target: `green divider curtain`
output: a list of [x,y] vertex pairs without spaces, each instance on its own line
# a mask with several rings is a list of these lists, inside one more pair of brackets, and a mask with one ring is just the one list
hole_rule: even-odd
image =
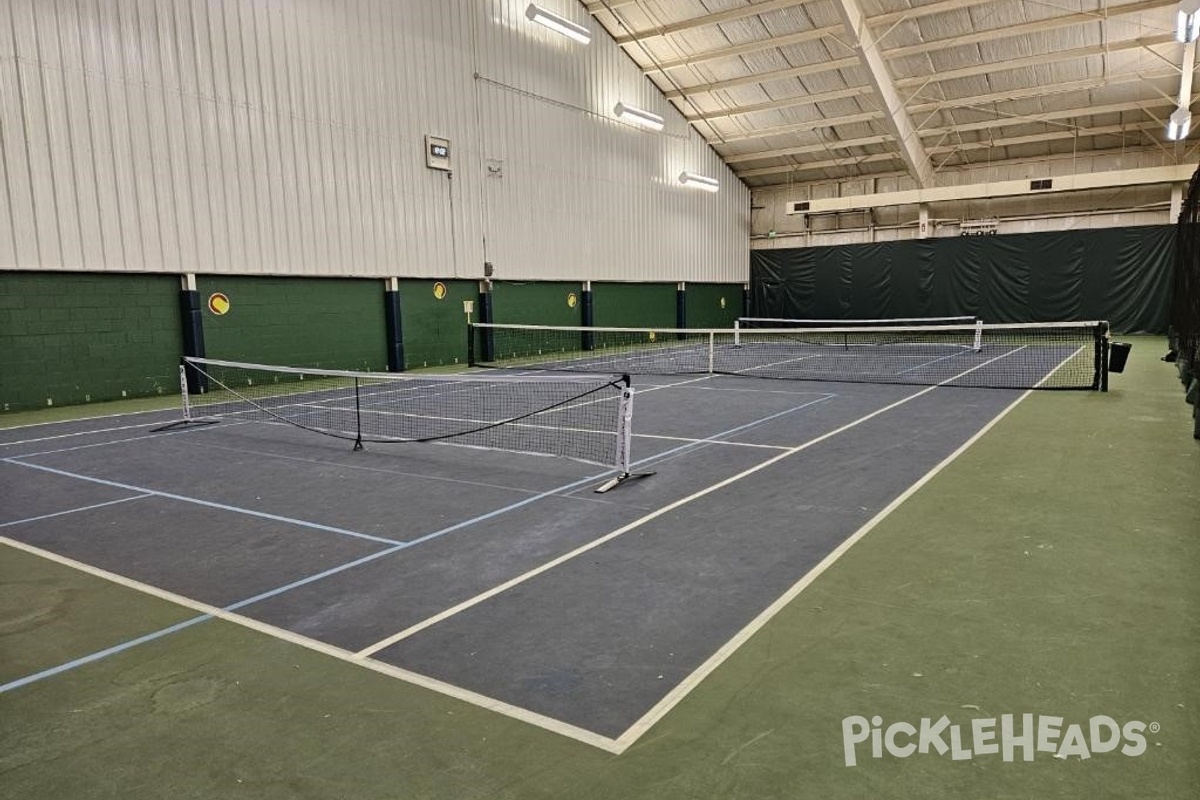
[[1069,321],[1107,319],[1115,332],[1165,333],[1174,242],[1174,226],[1146,226],[1108,229],[976,237],[959,237],[751,252],[751,315],[765,317],[826,319],[918,317],[974,314],[989,322]]

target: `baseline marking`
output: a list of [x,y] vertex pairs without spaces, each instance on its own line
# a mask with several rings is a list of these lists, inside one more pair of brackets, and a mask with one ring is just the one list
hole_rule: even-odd
[[455,686],[375,660],[359,658],[349,651],[230,611],[195,601],[27,544],[0,537],[1,543],[133,590],[166,600],[201,613],[197,616],[156,631],[40,672],[0,685],[0,694],[67,671],[214,619],[220,619],[397,679],[456,698],[480,707],[503,714],[612,753],[618,752],[614,740],[555,719]]

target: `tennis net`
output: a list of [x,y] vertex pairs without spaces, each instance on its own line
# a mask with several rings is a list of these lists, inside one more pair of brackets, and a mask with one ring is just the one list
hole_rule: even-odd
[[554,371],[612,371],[631,374],[725,374],[797,380],[935,385],[990,388],[1106,389],[1107,324],[1102,322],[994,324],[805,329],[750,329],[592,328],[551,326],[475,324],[470,362],[475,366],[508,367]]
[[[528,377],[393,374],[275,366],[188,357],[182,363],[183,423],[231,420],[285,424],[354,442],[357,450],[365,443],[433,442],[569,458],[611,467],[628,474],[633,393],[628,376]],[[188,391],[188,375],[201,391]]]
[[833,319],[807,319],[752,317],[742,317],[735,321],[735,328],[744,329],[836,328],[861,327],[908,327],[958,325],[973,325],[982,321],[978,318],[973,316],[944,316],[940,317],[920,317],[841,320]]

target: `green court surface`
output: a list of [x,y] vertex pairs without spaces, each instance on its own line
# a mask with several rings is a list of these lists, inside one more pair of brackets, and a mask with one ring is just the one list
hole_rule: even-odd
[[[587,799],[806,798],[1196,798],[1200,790],[1200,443],[1191,438],[1191,416],[1161,338],[1135,336],[1130,364],[1108,393],[1033,393],[894,510],[750,638],[620,756],[225,620],[208,621],[0,694],[0,782],[4,796],[42,800],[109,798]],[[0,684],[48,669],[196,617],[198,612],[5,544],[0,546]],[[872,755],[870,741],[857,745],[855,766],[846,766],[843,720],[879,716],[883,725],[949,717],[971,749],[972,720],[999,720],[1005,714],[1063,718],[1058,744],[1095,716],[1146,726],[1141,754],[1037,752],[1032,761],[979,753],[955,761],[951,754]]]

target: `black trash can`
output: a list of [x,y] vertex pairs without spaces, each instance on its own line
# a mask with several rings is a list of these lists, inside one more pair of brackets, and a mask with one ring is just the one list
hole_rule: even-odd
[[1110,373],[1122,373],[1124,369],[1132,346],[1130,343],[1116,342],[1111,342],[1109,348],[1109,366],[1108,368]]

